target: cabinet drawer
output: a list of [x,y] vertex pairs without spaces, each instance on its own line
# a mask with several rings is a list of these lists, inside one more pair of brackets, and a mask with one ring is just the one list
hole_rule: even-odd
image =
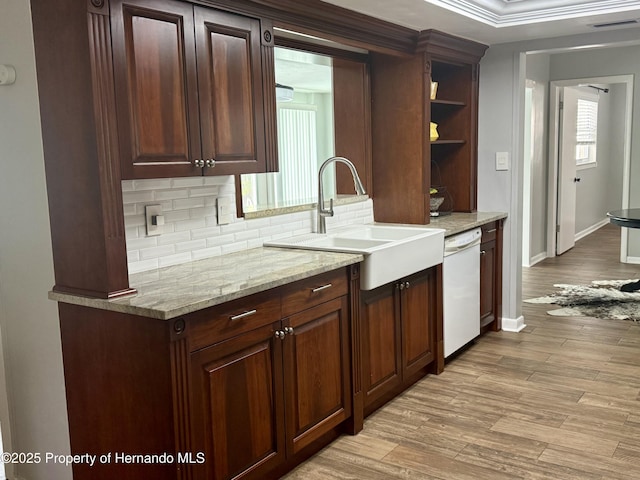
[[190,350],[195,351],[208,346],[280,320],[281,316],[281,310],[280,297],[277,291],[269,291],[236,300],[189,315],[188,319],[189,323]]
[[286,287],[283,292],[282,303],[282,316],[286,317],[337,297],[347,294],[349,284],[346,269],[339,269],[296,282]]
[[497,233],[497,222],[492,222],[481,227],[482,233],[481,242],[483,243],[491,241],[496,239]]

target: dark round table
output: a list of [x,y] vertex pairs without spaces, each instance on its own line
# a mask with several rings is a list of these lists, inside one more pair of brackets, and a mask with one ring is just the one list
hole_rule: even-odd
[[[607,213],[611,223],[621,227],[632,228],[640,228],[640,208],[634,208],[632,209],[628,209],[612,211]],[[632,292],[640,290],[640,279],[638,281],[623,285],[619,290],[626,292]]]

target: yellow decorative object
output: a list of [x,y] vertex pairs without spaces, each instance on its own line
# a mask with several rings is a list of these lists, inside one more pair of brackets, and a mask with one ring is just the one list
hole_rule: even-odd
[[438,86],[438,82],[434,82],[432,81],[430,85],[430,99],[432,100],[436,99],[437,92]]
[[436,141],[439,137],[439,135],[437,129],[438,125],[436,123],[432,122],[430,122],[430,141]]

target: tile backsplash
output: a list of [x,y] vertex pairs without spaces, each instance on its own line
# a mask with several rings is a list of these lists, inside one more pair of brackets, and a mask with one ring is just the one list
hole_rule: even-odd
[[[311,210],[247,220],[236,217],[234,176],[196,177],[123,181],[122,185],[129,273],[134,273],[262,246],[264,241],[308,233],[315,231],[315,210]],[[370,199],[363,202],[334,206],[335,216],[327,219],[327,229],[351,223],[373,223],[373,205]],[[145,205],[160,204],[165,218],[164,233],[159,236],[147,237],[145,223]],[[226,224],[218,225],[216,204],[219,197],[221,201],[223,220]]]

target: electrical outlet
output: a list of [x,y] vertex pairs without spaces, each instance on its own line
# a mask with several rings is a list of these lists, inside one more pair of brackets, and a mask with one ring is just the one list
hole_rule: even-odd
[[233,204],[234,198],[232,197],[225,196],[221,197],[217,197],[216,204],[217,221],[218,225],[224,225],[228,224],[232,222],[234,217],[233,213]]

